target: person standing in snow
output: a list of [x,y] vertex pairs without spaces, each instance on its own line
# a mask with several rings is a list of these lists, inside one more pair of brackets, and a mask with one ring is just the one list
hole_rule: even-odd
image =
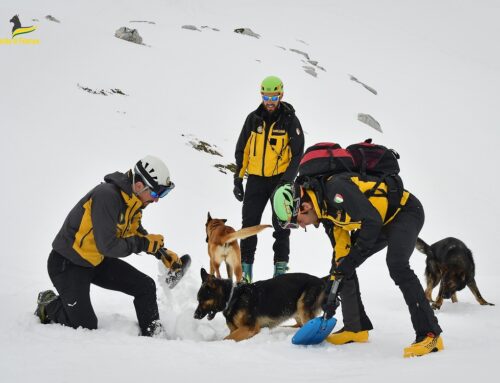
[[[141,332],[145,336],[152,336],[161,333],[162,327],[160,322],[156,298],[156,288],[154,280],[121,259],[132,254],[144,252],[155,255],[164,245],[164,236],[157,234],[149,234],[141,225],[142,212],[150,204],[166,196],[175,186],[171,180],[168,168],[159,158],[147,156],[137,162],[134,169],[125,173],[117,172],[104,176],[104,182],[98,185],[85,195],[70,212],[52,244],[52,250],[48,259],[48,274],[59,295],[48,289],[38,294],[37,309],[35,313],[43,324],[53,322],[76,328],[97,329],[98,320],[92,306],[89,293],[90,283],[106,289],[123,292],[134,297],[134,304]],[[171,269],[178,267],[181,262],[174,252],[169,252]]]
[[[387,255],[386,260],[391,278],[400,289],[408,307],[416,336],[415,342],[404,349],[403,357],[418,356],[443,349],[442,332],[437,319],[425,295],[419,280],[410,266],[409,259],[414,250],[418,235],[424,223],[424,210],[418,199],[407,191],[403,190],[398,209],[390,215],[386,181],[378,183],[376,178],[363,180],[356,173],[344,173],[331,176],[320,184],[312,181],[301,184],[284,185],[277,189],[273,197],[274,212],[283,227],[296,228],[322,224],[334,248],[334,257],[332,261],[331,280],[342,277],[339,291],[342,307],[344,328],[326,338],[331,344],[340,345],[353,342],[368,342],[368,331],[374,328],[365,311],[361,298],[356,270],[368,257],[387,247]],[[327,317],[333,317],[337,305],[323,306]],[[377,193],[368,197],[364,192],[371,189],[377,183]]]
[[[257,109],[249,114],[245,122],[236,145],[235,155],[236,161],[236,167],[233,192],[237,200],[243,202],[242,209],[242,228],[248,227],[260,224],[263,212],[273,192],[278,185],[288,182],[292,182],[296,177],[300,160],[304,149],[304,138],[302,128],[291,104],[282,101],[283,95],[283,83],[278,77],[269,76],[262,81],[260,90],[262,102]],[[289,254],[289,240],[290,230],[283,230],[273,218],[273,225],[275,230],[273,234],[275,241],[273,246],[274,256],[274,276],[284,274],[288,268]],[[241,251],[243,275],[245,281],[250,283],[252,279],[252,270],[257,243],[257,237],[254,236],[241,240]],[[245,173],[249,173],[245,191],[243,187],[243,180]]]

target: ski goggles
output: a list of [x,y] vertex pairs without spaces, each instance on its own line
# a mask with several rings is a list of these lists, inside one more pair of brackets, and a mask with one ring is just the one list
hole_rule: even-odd
[[262,95],[263,102],[264,101],[270,101],[274,102],[279,101],[279,97],[281,96],[277,95],[272,96],[266,95]]
[[156,188],[152,189],[150,187],[150,194],[152,198],[162,198],[164,197],[171,191],[175,188],[175,183],[171,182],[167,185],[158,185]]

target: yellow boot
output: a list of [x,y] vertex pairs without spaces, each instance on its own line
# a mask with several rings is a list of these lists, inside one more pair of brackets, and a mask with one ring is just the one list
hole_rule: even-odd
[[403,356],[406,358],[409,357],[426,355],[432,352],[442,351],[444,348],[443,342],[441,336],[437,336],[433,333],[429,333],[422,341],[413,343],[411,346],[405,348]]
[[353,332],[344,330],[340,330],[340,331],[330,335],[326,339],[327,341],[335,345],[342,345],[347,343],[356,342],[362,343],[368,341],[368,330],[365,330],[357,332]]

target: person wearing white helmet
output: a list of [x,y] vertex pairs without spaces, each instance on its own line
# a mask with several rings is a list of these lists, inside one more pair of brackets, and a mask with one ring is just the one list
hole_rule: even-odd
[[[166,196],[175,186],[171,180],[168,168],[158,157],[147,156],[137,162],[134,168],[125,173],[115,172],[104,177],[104,182],[96,186],[81,199],[70,212],[53,242],[47,265],[49,276],[59,295],[48,289],[38,294],[36,314],[43,324],[54,322],[75,328],[97,329],[98,320],[92,306],[89,293],[91,284],[107,289],[123,292],[134,297],[134,304],[141,335],[152,336],[162,332],[157,303],[155,281],[126,262],[122,258],[143,252],[156,255],[162,248],[165,255],[164,238],[161,234],[150,234],[142,227],[141,220],[144,208]],[[167,259],[162,259],[166,265],[174,269],[182,263],[174,252],[168,252]]]

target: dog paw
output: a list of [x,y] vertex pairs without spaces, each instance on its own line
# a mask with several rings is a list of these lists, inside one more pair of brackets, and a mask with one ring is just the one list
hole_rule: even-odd
[[435,310],[440,310],[441,305],[439,305],[435,303],[434,303],[430,306]]
[[495,306],[495,304],[484,301],[486,302],[480,304],[482,305],[486,305]]

